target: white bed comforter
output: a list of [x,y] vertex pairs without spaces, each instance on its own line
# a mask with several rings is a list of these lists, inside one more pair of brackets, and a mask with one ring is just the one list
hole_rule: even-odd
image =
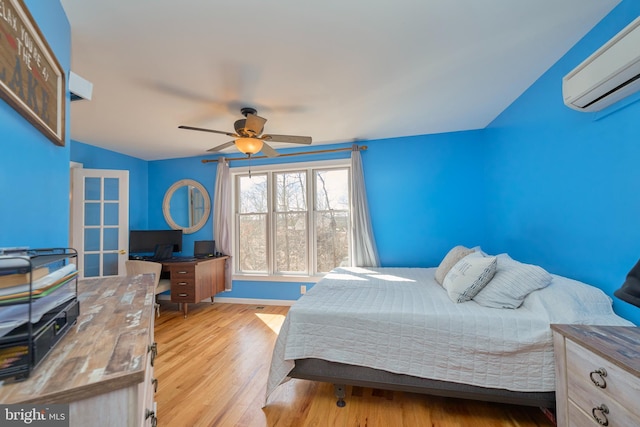
[[531,293],[519,309],[496,309],[483,307],[473,301],[457,304],[452,302],[445,291],[434,279],[435,268],[337,268],[320,281],[292,306],[283,324],[274,348],[267,386],[267,399],[279,384],[287,380],[295,359],[316,358],[426,378],[515,391],[538,392],[553,391],[555,387],[553,344],[550,323],[573,323],[632,326],[629,322],[614,314],[610,298],[599,289],[557,275],[547,288]]

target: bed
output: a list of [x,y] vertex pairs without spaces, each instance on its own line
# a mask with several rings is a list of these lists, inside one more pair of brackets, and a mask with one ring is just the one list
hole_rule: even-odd
[[275,389],[290,378],[297,378],[334,383],[338,406],[344,406],[345,386],[351,385],[551,408],[555,406],[555,368],[550,323],[574,323],[634,326],[629,322],[613,313],[610,298],[597,288],[553,274],[545,287],[529,293],[517,309],[501,309],[484,306],[473,300],[462,303],[453,302],[447,290],[435,280],[437,268],[336,268],[322,279],[290,308],[274,347],[268,380],[265,405]]

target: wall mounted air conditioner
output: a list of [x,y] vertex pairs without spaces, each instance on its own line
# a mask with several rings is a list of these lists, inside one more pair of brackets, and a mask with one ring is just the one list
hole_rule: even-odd
[[92,83],[81,77],[72,71],[70,71],[69,76],[69,80],[68,84],[70,93],[71,101],[85,100],[91,100],[92,97],[93,85]]
[[598,111],[640,90],[640,16],[563,78],[563,95],[565,105],[576,110],[585,112]]

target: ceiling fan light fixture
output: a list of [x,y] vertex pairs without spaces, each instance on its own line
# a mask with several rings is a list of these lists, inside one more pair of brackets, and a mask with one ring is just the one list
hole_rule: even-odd
[[235,140],[235,144],[238,150],[245,154],[251,155],[260,152],[263,146],[263,142],[261,139],[253,138],[239,138]]

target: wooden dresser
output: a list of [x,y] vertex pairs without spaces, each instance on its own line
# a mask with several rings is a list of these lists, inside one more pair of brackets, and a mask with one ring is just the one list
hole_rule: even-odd
[[188,303],[197,303],[207,298],[210,298],[213,303],[214,295],[225,290],[225,262],[228,257],[209,258],[195,261],[175,262],[163,263],[170,273],[171,293],[171,301],[180,304],[183,308],[184,316],[187,317]]
[[0,403],[69,404],[69,426],[83,427],[92,425],[111,426],[155,426],[156,418],[154,392],[157,384],[153,377],[153,364],[157,350],[154,341],[154,282],[151,275],[139,275],[134,277],[83,280],[78,283],[78,298],[80,302],[80,315],[77,322],[44,360],[31,373],[26,381],[11,383],[5,382],[0,388]]
[[609,326],[561,325],[552,325],[556,363],[556,389],[557,421],[558,427],[581,427],[598,426],[623,427],[640,426],[640,328],[634,327]]

